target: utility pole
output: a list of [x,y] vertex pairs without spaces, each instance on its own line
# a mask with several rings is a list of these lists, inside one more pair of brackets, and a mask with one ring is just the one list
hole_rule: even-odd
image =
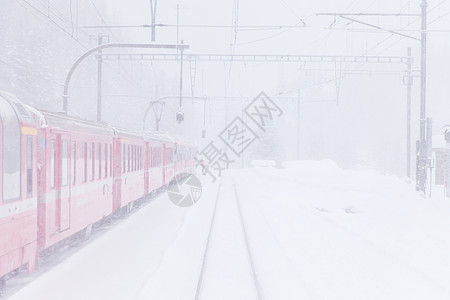
[[155,42],[155,38],[156,32],[155,33],[156,27],[156,20],[157,2],[159,0],[150,0],[151,10],[151,41],[154,42]]
[[[182,108],[182,101],[183,83],[183,64],[184,48],[182,47],[179,48],[181,56],[180,57],[180,75],[179,92],[179,102],[180,112]],[[181,41],[181,45],[183,45],[183,41]]]
[[[93,54],[99,52],[100,50],[112,48],[141,49],[187,49],[190,47],[187,45],[178,45],[156,44],[137,44],[115,43],[111,43],[109,44],[104,44],[93,48],[84,53],[81,57],[78,58],[71,67],[66,77],[63,89],[62,99],[63,103],[63,111],[65,115],[68,115],[69,93],[70,83],[75,71],[76,71],[80,64]],[[98,56],[102,56],[102,60],[104,60],[103,54]]]
[[177,4],[177,29],[176,38],[177,36],[176,44],[179,44],[179,4]]
[[416,190],[421,192],[426,193],[427,167],[428,162],[427,155],[426,132],[426,72],[427,62],[426,58],[427,42],[427,0],[422,0],[421,7],[421,86],[420,109],[420,136],[418,154],[419,153],[417,170],[418,172],[416,180]]
[[406,152],[407,156],[406,161],[406,174],[409,179],[411,176],[411,105],[412,83],[412,66],[411,47],[408,47],[407,52],[408,59],[407,68],[407,123],[406,125],[407,129],[406,136],[407,134],[406,143]]
[[[421,0],[421,14],[417,15],[413,14],[372,14],[364,13],[360,14],[350,13],[320,13],[316,15],[325,15],[338,17],[374,28],[397,35],[415,40],[420,41],[421,45],[421,75],[420,110],[420,137],[416,144],[416,190],[426,193],[427,179],[427,167],[431,162],[427,154],[428,141],[426,136],[427,132],[426,119],[426,82],[427,60],[426,52],[427,48],[427,0]],[[405,34],[361,21],[353,18],[355,16],[409,16],[420,16],[421,20],[421,39]],[[410,161],[408,158],[407,167],[407,173],[410,173]],[[408,139],[410,131],[408,119],[408,121]],[[411,59],[409,56],[408,61],[408,66],[409,66]],[[408,76],[408,83],[411,78]],[[410,145],[409,138],[407,144]],[[409,86],[408,88],[408,93],[410,93]],[[408,115],[410,110],[408,106]],[[408,147],[407,154],[410,151]],[[411,102],[408,99],[408,104]]]
[[[103,59],[101,54],[103,53],[102,49],[101,48],[98,52],[98,54],[99,54],[97,58],[98,64],[98,72],[97,93],[97,122],[101,122],[102,120],[102,67]],[[103,34],[100,33],[98,36],[98,46],[101,46],[103,43]]]

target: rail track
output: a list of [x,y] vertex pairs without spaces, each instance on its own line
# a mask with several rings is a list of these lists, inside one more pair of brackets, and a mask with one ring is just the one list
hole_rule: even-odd
[[249,232],[246,225],[245,214],[244,214],[235,182],[231,179],[232,192],[233,199],[224,199],[224,195],[220,195],[224,190],[224,184],[220,182],[215,199],[215,205],[211,219],[210,226],[203,257],[201,264],[201,269],[194,299],[197,300],[203,299],[202,295],[205,285],[205,276],[207,269],[213,267],[208,265],[213,247],[213,238],[217,232],[217,214],[226,200],[234,200],[235,204],[235,208],[234,209],[239,221],[239,229],[241,232],[243,238],[243,242],[245,250],[242,255],[246,256],[246,259],[253,286],[256,299],[260,300],[264,299],[261,286],[256,268],[251,245]]

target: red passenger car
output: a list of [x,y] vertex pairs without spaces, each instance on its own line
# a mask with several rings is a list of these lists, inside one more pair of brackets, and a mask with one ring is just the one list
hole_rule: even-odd
[[39,254],[46,250],[57,246],[80,232],[90,233],[92,225],[117,212],[128,211],[132,208],[135,201],[167,186],[177,174],[195,170],[194,156],[197,150],[192,145],[166,135],[147,135],[117,130],[108,125],[78,119],[50,112],[40,112],[22,103],[11,95],[0,92],[0,294],[6,275],[25,265],[30,273],[34,268]]
[[118,131],[115,141],[115,147],[116,151],[115,156],[116,166],[115,164],[114,186],[114,190],[118,192],[114,196],[114,211],[126,207],[128,211],[131,209],[134,201],[145,196],[144,160],[145,156],[144,155],[145,145],[143,135],[140,135],[123,131]]
[[41,189],[39,195],[39,250],[43,250],[84,229],[90,230],[90,226],[113,212],[112,200],[113,196],[113,175],[112,171],[113,157],[112,152],[115,133],[111,127],[104,125],[85,121],[50,113],[44,113],[46,123],[40,135],[39,152],[39,162],[43,171],[39,179],[39,185]]
[[37,153],[36,149],[39,117],[33,110],[29,109],[12,96],[5,93],[0,93],[0,216],[0,278],[23,265],[26,265],[29,272],[34,270],[37,252],[37,199],[38,195],[37,182]]

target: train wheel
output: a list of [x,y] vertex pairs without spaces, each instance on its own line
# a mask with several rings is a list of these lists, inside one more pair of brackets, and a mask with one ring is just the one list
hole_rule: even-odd
[[42,264],[42,259],[40,254],[38,254],[36,258],[35,267],[36,270],[39,270]]
[[92,233],[93,226],[94,225],[90,224],[84,229],[83,236],[83,240],[87,241],[91,237]]
[[37,258],[32,258],[27,264],[27,273],[30,274],[34,272],[36,268],[37,262]]
[[0,280],[0,296],[3,296],[5,294],[6,290],[6,279],[5,277],[1,277]]
[[126,207],[126,212],[127,214],[131,213],[131,212],[133,208],[134,202],[129,202]]

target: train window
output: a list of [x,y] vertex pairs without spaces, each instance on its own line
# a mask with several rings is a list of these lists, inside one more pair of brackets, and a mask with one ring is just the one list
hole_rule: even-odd
[[135,149],[134,145],[131,145],[131,149],[130,162],[131,166],[130,164],[130,170],[131,172],[134,171],[134,165],[135,161],[134,160],[135,156],[134,147]]
[[123,145],[122,158],[122,163],[123,161],[122,166],[123,168],[122,173],[125,173],[127,170],[127,146],[125,145]]
[[160,162],[161,158],[160,148],[155,148],[156,152],[155,150],[155,156],[154,154],[155,158],[154,157],[155,161],[155,166],[158,167],[160,166],[161,160]]
[[125,160],[126,154],[126,149],[125,145],[123,145],[122,150],[122,173],[125,173],[126,167],[126,158]]
[[173,162],[173,148],[165,148],[167,149],[166,152],[166,159],[165,164],[169,164]]
[[157,165],[158,167],[162,166],[162,148],[158,148],[157,155],[157,159],[158,165]]
[[2,112],[3,134],[3,202],[8,202],[20,199],[21,181],[20,173],[21,161],[21,155],[17,155],[21,152],[20,130],[20,126],[15,112],[11,106],[7,102],[0,98],[0,111]]
[[69,164],[68,157],[68,142],[67,140],[63,140],[62,143],[62,163],[61,167],[62,171],[62,182],[62,186],[66,186],[68,183],[68,162]]
[[104,172],[103,177],[106,178],[108,174],[108,145],[106,144],[104,144],[103,162],[104,168]]
[[159,167],[161,164],[161,155],[160,148],[156,148],[155,159],[155,166]]
[[127,155],[127,151],[126,153],[127,148],[126,145],[123,145],[123,151],[122,155],[123,159],[123,173],[126,173],[126,169]]
[[101,153],[102,149],[101,144],[97,143],[96,146],[96,156],[95,160],[97,175],[97,179],[101,179],[101,167],[102,169],[101,162]]
[[134,150],[134,146],[132,145],[130,145],[129,161],[129,171],[132,172],[133,170],[133,162]]
[[150,152],[151,156],[150,156],[151,158],[150,165],[152,168],[156,166],[156,160],[155,162],[156,157],[155,152],[156,148],[152,147],[151,148],[151,154]]
[[154,165],[154,149],[155,148],[151,147],[149,149],[150,153],[149,154],[150,159],[149,164],[149,168],[152,168]]
[[134,164],[133,169],[135,172],[137,169],[137,146],[132,147],[134,148],[134,152],[133,163]]
[[150,147],[150,168],[153,168],[155,165],[155,149],[154,147]]
[[152,159],[151,160],[151,165],[152,167],[156,167],[157,165],[157,157],[156,153],[157,149],[156,147],[152,147],[151,150]]
[[90,174],[90,179],[91,181],[94,180],[95,176],[95,152],[94,143],[90,143],[89,150],[89,164],[88,164],[91,172],[89,172]]
[[33,146],[32,142],[33,142],[32,136],[27,136],[27,148],[26,159],[27,159],[26,163],[27,175],[26,173],[27,179],[27,196],[28,198],[32,197],[33,189],[33,172],[32,174],[33,166],[32,168],[33,160]]
[[134,149],[133,154],[134,154],[133,157],[133,171],[136,171],[137,169],[137,146],[133,146],[133,151]]
[[113,174],[113,158],[114,160],[113,151],[113,147],[114,146],[110,145],[110,175],[112,178]]
[[134,161],[133,159],[134,163],[134,171],[138,170],[137,163],[138,158],[137,151],[137,146],[134,146]]
[[76,167],[77,161],[77,160],[76,142],[72,140],[72,157],[71,162],[72,178],[72,182],[75,186],[76,182],[76,175],[77,175],[76,171],[77,165]]
[[154,156],[154,161],[155,161],[154,165],[155,167],[159,167],[160,165],[160,149],[158,148],[153,148],[155,149]]
[[149,156],[148,167],[149,169],[153,167],[153,149],[154,148],[150,147],[148,149],[148,158]]
[[56,144],[55,140],[52,140],[51,143],[51,149],[50,156],[51,154],[50,163],[50,172],[51,188],[53,188],[55,187],[56,167],[56,162],[55,164],[56,158]]
[[131,148],[129,144],[128,146],[128,151],[127,155],[128,153],[127,160],[127,172],[130,172],[130,152],[131,154],[130,148]]
[[86,182],[87,180],[87,154],[86,156],[87,148],[87,144],[86,142],[82,145],[81,150],[81,155],[82,159],[81,170],[80,170],[83,177],[83,182]]

